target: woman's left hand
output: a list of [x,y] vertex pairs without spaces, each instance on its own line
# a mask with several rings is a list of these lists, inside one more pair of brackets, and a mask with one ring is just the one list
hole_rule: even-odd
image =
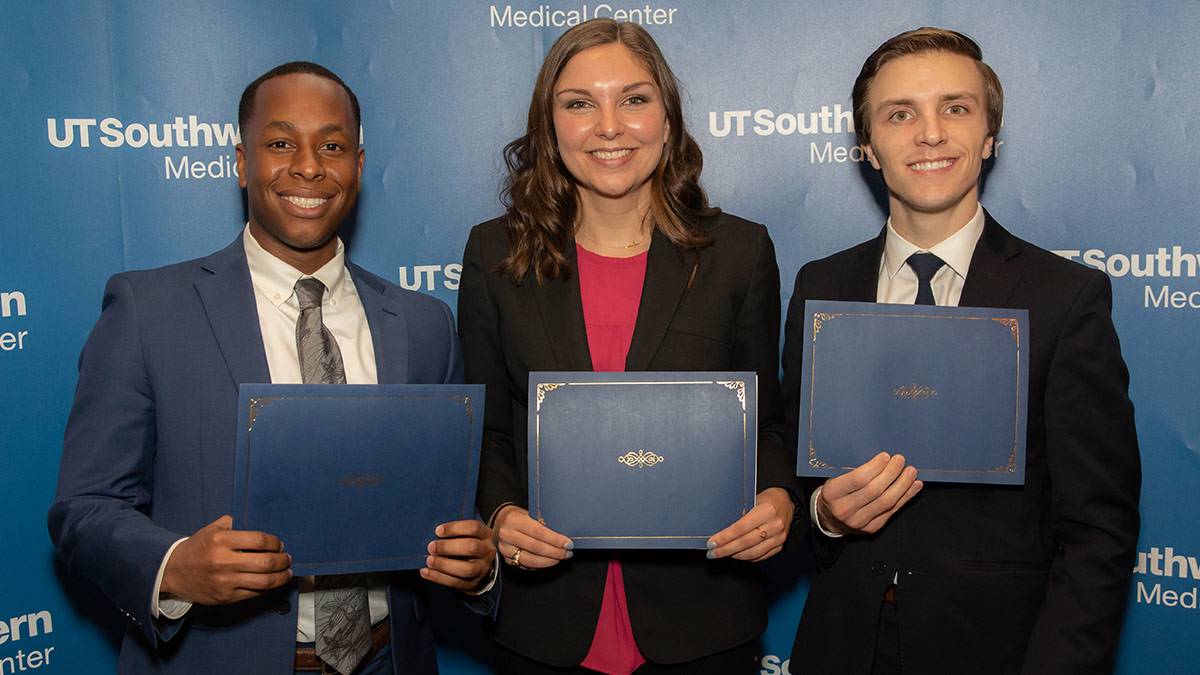
[[794,505],[786,490],[777,486],[763,491],[756,496],[756,506],[730,526],[710,538],[708,558],[731,557],[735,559],[757,562],[770,557],[781,551],[788,534],[792,521]]

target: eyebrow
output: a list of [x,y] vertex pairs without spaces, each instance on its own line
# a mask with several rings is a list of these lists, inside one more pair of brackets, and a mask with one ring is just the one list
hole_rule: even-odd
[[[297,129],[294,123],[287,121],[280,120],[270,122],[264,126],[264,130],[285,131],[293,131]],[[319,134],[341,133],[349,136],[349,134],[345,127],[339,124],[328,124],[321,127],[317,130]]]
[[[938,102],[943,103],[948,101],[961,100],[966,100],[974,102],[978,102],[979,98],[973,93],[966,91],[960,92],[952,92],[939,97]],[[879,109],[895,106],[915,106],[915,101],[910,98],[896,98],[883,101],[876,107]]]
[[[644,86],[648,86],[655,88],[654,82],[649,81],[639,81],[625,86],[621,91],[625,93]],[[590,91],[586,89],[574,88],[564,88],[556,92],[556,96],[560,96],[564,94],[578,94],[591,95]]]

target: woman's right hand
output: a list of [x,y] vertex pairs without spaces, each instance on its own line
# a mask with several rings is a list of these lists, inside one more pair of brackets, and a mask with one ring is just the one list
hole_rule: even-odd
[[541,569],[548,568],[573,556],[573,542],[565,536],[555,532],[530,517],[527,510],[515,505],[507,505],[497,514],[494,525],[497,542],[497,550],[508,565],[524,569]]

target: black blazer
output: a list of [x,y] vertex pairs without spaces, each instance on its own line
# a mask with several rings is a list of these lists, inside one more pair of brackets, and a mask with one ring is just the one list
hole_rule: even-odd
[[[812,532],[818,563],[792,652],[793,669],[808,673],[869,673],[882,595],[897,571],[900,650],[904,667],[918,673],[1098,673],[1110,671],[1127,598],[1139,527],[1140,461],[1126,369],[1111,318],[1111,289],[1107,275],[1064,259],[1012,236],[989,216],[973,255],[959,305],[1028,309],[1030,334],[1029,405],[1025,486],[991,487],[930,483],[874,536],[831,539]],[[796,433],[803,332],[803,304],[806,299],[874,301],[885,235],[801,268],[788,314],[784,360],[789,435]]]
[[[626,365],[627,371],[752,370],[759,374],[758,489],[795,486],[795,454],[785,446],[781,397],[778,384],[779,280],[773,245],[764,227],[725,213],[703,220],[703,233],[714,242],[700,253],[679,253],[667,238],[655,230],[649,251],[642,297]],[[485,519],[506,502],[527,507],[527,387],[529,371],[592,370],[577,275],[538,284],[531,274],[518,286],[494,270],[509,254],[503,222],[499,218],[474,227],[466,247],[459,292],[458,318],[468,382],[487,384],[485,426],[477,504]],[[746,643],[766,629],[765,605],[756,565],[730,560],[708,561],[701,551],[630,551],[621,554],[629,615],[640,650],[650,661],[678,664]],[[562,666],[579,664],[588,652],[599,613],[609,557],[606,551],[578,550],[573,558],[544,571],[524,571],[505,566],[503,595],[494,633],[498,643],[541,662]],[[573,242],[565,252],[574,268],[577,256]]]

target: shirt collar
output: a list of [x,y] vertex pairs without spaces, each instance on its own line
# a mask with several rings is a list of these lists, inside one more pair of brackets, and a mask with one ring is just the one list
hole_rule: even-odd
[[301,278],[311,276],[321,281],[328,290],[326,297],[335,308],[340,304],[344,296],[344,283],[347,275],[343,243],[339,236],[334,257],[311,275],[305,274],[266,251],[250,233],[248,223],[243,232],[243,242],[253,285],[277,308],[294,296],[294,284]]
[[928,249],[922,249],[902,237],[893,227],[890,216],[887,222],[884,255],[881,263],[890,280],[904,267],[909,256],[920,251],[927,251],[936,255],[962,279],[966,278],[975,247],[982,233],[985,221],[981,204],[977,204],[975,215],[961,228],[949,237]]

